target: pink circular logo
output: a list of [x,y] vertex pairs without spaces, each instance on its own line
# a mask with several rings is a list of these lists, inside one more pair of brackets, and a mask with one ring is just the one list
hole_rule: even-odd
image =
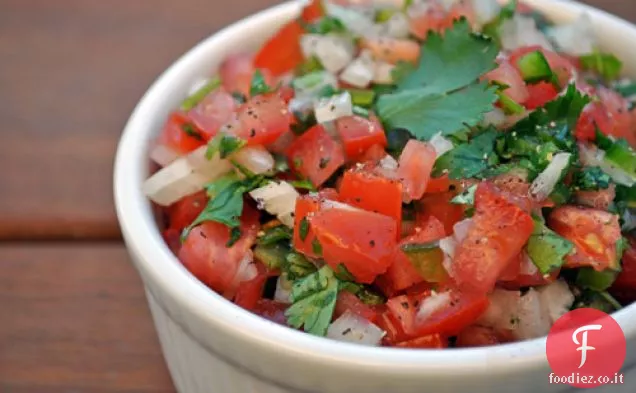
[[550,376],[550,383],[565,383],[578,388],[591,388],[610,383],[618,383],[619,376],[622,384],[622,376],[618,375],[626,357],[626,342],[624,334],[617,322],[609,315],[599,310],[588,308],[582,308],[569,312],[557,320],[548,334],[546,349],[548,361],[553,372]]

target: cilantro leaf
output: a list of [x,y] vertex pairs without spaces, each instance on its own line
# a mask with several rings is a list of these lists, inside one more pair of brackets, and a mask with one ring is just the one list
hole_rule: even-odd
[[498,132],[494,129],[490,129],[478,135],[468,142],[457,146],[444,154],[436,160],[433,172],[433,176],[440,176],[444,171],[448,171],[449,178],[454,179],[464,179],[473,177],[498,162],[498,158],[494,151],[494,145]]
[[239,150],[246,145],[246,141],[240,138],[230,135],[224,133],[220,133],[208,142],[208,147],[206,151],[205,157],[209,160],[213,158],[217,152],[219,155],[221,159],[226,158],[233,153]]
[[340,282],[340,289],[351,293],[355,295],[364,303],[368,305],[380,305],[386,303],[386,298],[381,294],[374,290],[364,285],[353,282],[346,281],[344,282]]
[[261,236],[259,236],[257,240],[257,244],[265,246],[275,244],[282,241],[286,241],[289,242],[292,238],[293,234],[292,229],[284,225],[278,225],[273,227],[266,229]]
[[581,66],[584,70],[592,71],[598,74],[607,81],[612,81],[617,79],[620,75],[622,71],[622,62],[614,55],[595,51],[590,54],[582,56],[579,58]]
[[585,167],[580,171],[576,173],[575,180],[575,184],[580,190],[589,191],[587,190],[595,191],[601,189],[606,189],[610,187],[611,177],[604,172],[601,168],[597,167]]
[[626,81],[622,81],[613,85],[612,88],[622,95],[622,96],[627,98],[632,97],[636,95],[636,82],[627,80]]
[[220,86],[221,82],[220,78],[215,78],[210,80],[198,89],[192,94],[183,101],[181,105],[181,110],[188,111],[192,109],[197,105],[210,93],[215,90]]
[[482,75],[494,69],[496,65],[495,60],[499,52],[497,45],[490,39],[472,33],[470,26],[466,18],[454,23],[452,28],[445,31],[444,35],[436,33],[431,33],[422,47],[419,62],[416,70],[399,81],[397,85],[398,90],[406,90],[422,88],[422,94],[441,94],[459,89],[473,83]]
[[449,94],[428,94],[422,89],[409,90],[379,97],[378,102],[378,114],[390,127],[407,129],[417,137],[427,140],[433,137],[436,133],[440,132],[444,135],[452,134],[467,126],[475,126],[482,120],[483,114],[491,110],[498,98],[493,89],[483,82]]
[[339,283],[333,272],[328,266],[325,266],[318,271],[304,278],[294,282],[291,292],[291,299],[293,303],[285,312],[288,324],[295,328],[299,328],[303,325],[305,332],[319,336],[325,336],[334,311],[339,287]]
[[250,90],[250,96],[253,96],[272,92],[272,89],[267,84],[265,80],[263,75],[258,68],[254,73],[251,81]]
[[534,230],[528,241],[527,247],[527,251],[530,258],[542,274],[548,274],[563,265],[565,256],[571,252],[574,246],[571,242],[563,238],[549,228],[540,220],[535,218],[534,223]]
[[292,252],[287,255],[286,259],[286,263],[284,266],[284,270],[290,280],[295,280],[306,276],[313,273],[317,270],[314,264],[301,254],[300,253]]
[[200,133],[192,123],[182,123],[181,128],[187,135],[192,137],[200,141],[204,140]]
[[317,21],[308,25],[306,29],[308,33],[315,34],[325,35],[331,33],[345,33],[346,29],[345,25],[338,19],[334,17],[330,16],[324,16]]

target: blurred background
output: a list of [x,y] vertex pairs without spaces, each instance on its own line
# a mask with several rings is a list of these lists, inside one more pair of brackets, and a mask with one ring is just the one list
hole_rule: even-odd
[[[229,23],[279,2],[274,0],[110,0],[0,0],[0,393],[52,393],[175,392],[163,362],[137,274],[128,262],[118,229],[112,199],[112,164],[117,141],[131,110],[153,80],[180,55],[201,40]],[[583,0],[636,23],[636,2],[632,0]]]

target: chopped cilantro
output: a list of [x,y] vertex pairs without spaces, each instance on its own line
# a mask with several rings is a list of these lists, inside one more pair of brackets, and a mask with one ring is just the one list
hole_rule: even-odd
[[334,273],[338,280],[343,281],[355,282],[355,278],[349,271],[344,264],[340,263],[337,267],[336,271]]
[[317,189],[316,188],[310,180],[306,179],[301,179],[303,180],[294,180],[289,182],[293,187],[299,189],[303,189],[311,191],[316,191]]
[[620,75],[622,71],[622,62],[614,55],[595,51],[590,54],[582,56],[579,58],[581,66],[584,70],[592,71],[598,74],[606,81],[612,81],[617,79]]
[[308,234],[309,228],[309,222],[306,217],[302,219],[301,220],[299,226],[299,234],[301,241],[305,240]]
[[313,34],[325,35],[331,33],[342,33],[346,32],[346,28],[342,22],[338,19],[334,17],[330,16],[324,16],[317,21],[308,25],[306,29],[308,33]]
[[498,132],[494,129],[488,129],[475,137],[468,142],[457,146],[444,154],[436,160],[433,172],[433,176],[440,176],[444,171],[448,171],[449,178],[454,179],[464,179],[473,177],[490,167],[498,162],[498,158],[494,151],[494,145]]
[[185,123],[181,125],[181,128],[187,135],[192,137],[200,141],[203,141],[203,138],[192,123]]
[[397,90],[390,94],[381,95],[377,102],[378,116],[391,128],[405,128],[419,138],[428,139],[440,131],[444,135],[452,134],[468,126],[473,126],[479,123],[485,113],[491,110],[497,99],[494,89],[483,83],[477,83],[479,77],[495,67],[495,59],[498,53],[497,45],[487,38],[471,33],[470,26],[464,18],[442,34],[431,33],[422,47],[420,59],[417,67],[411,73],[401,69],[398,76]]
[[618,272],[611,269],[606,269],[600,272],[588,267],[579,268],[578,270],[576,278],[576,285],[581,288],[594,290],[597,291],[603,291],[609,288],[617,278]]
[[286,259],[286,263],[284,269],[287,274],[288,278],[292,281],[306,276],[316,271],[317,270],[315,265],[300,253],[292,252],[287,255]]
[[306,277],[294,282],[291,292],[291,299],[293,303],[285,312],[288,324],[292,327],[297,328],[303,327],[305,331],[311,334],[319,336],[325,336],[329,325],[331,321],[335,307],[339,286],[338,281],[333,272],[328,266],[325,266],[318,271]]
[[324,70],[323,66],[318,58],[313,56],[305,60],[297,66],[295,74],[299,76],[303,76],[318,71]]
[[312,242],[312,249],[313,253],[319,256],[323,255],[322,254],[322,246],[316,237]]
[[231,229],[230,233],[230,237],[226,243],[226,247],[232,247],[240,238],[242,233],[239,227],[235,227]]
[[263,245],[259,244],[253,249],[254,257],[260,261],[270,269],[282,269],[287,263],[286,259],[290,251],[289,246],[279,243]]
[[208,143],[208,147],[205,155],[208,160],[212,159],[218,152],[221,159],[227,158],[228,156],[244,147],[246,143],[246,141],[237,137],[223,133],[219,133]]
[[463,191],[463,192],[452,198],[450,202],[453,204],[474,205],[474,198],[477,187],[476,183]]
[[636,95],[636,82],[632,81],[624,81],[615,84],[611,87],[615,90],[620,93],[623,97],[628,97],[626,98],[632,97]]
[[542,274],[549,274],[563,265],[565,256],[569,254],[573,249],[573,244],[560,236],[555,232],[550,229],[540,220],[535,218],[534,223],[534,230],[528,241],[527,248],[528,255],[532,261]]
[[253,75],[250,87],[250,95],[252,96],[269,93],[273,91],[271,87],[267,85],[263,75],[259,69],[256,69]]
[[273,227],[272,227],[265,230],[262,235],[257,238],[257,244],[265,246],[271,245],[277,243],[281,241],[287,241],[291,240],[292,236],[292,229],[284,225],[278,225]]
[[575,185],[578,189],[586,191],[590,190],[595,191],[601,189],[605,189],[609,188],[611,181],[611,177],[604,172],[598,167],[585,167],[580,171],[576,173],[575,178]]
[[576,298],[574,303],[571,309],[586,308],[594,308],[609,313],[621,309],[622,305],[608,293],[605,291],[583,290]]
[[198,104],[210,93],[219,87],[222,81],[218,78],[213,78],[206,83],[198,89],[191,95],[184,100],[181,105],[181,110],[188,111],[194,108]]
[[509,115],[517,114],[521,114],[525,112],[525,108],[520,104],[515,101],[509,96],[500,90],[496,93],[499,98],[499,102],[505,113]]
[[346,281],[342,282],[341,280],[340,285],[340,289],[351,293],[355,295],[364,303],[368,305],[380,305],[386,303],[386,298],[375,290],[371,289],[367,286],[354,282]]

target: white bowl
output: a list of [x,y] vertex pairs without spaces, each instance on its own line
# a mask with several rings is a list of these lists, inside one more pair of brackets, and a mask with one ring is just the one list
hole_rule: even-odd
[[[255,49],[284,22],[296,16],[299,11],[299,3],[285,3],[238,22],[205,40],[182,57],[155,82],[137,106],[126,127],[119,145],[115,165],[114,184],[117,213],[129,252],[142,277],[165,357],[176,386],[181,393],[288,393],[306,392],[343,393],[354,392],[377,393],[468,392],[494,391],[541,392],[564,391],[564,385],[548,385],[549,367],[546,360],[544,339],[485,348],[432,351],[363,347],[316,337],[272,323],[234,305],[203,285],[182,266],[164,243],[158,230],[150,204],[141,191],[141,184],[149,173],[148,145],[160,129],[170,110],[176,107],[195,81],[215,69],[223,58],[233,52]],[[636,76],[636,52],[630,45],[636,45],[636,27],[614,16],[578,3],[543,0],[526,0],[529,4],[544,12],[557,23],[572,20],[585,10],[591,15],[603,49],[615,53],[625,61],[627,73]],[[636,306],[630,306],[614,314],[629,339],[625,371],[636,364]]]

